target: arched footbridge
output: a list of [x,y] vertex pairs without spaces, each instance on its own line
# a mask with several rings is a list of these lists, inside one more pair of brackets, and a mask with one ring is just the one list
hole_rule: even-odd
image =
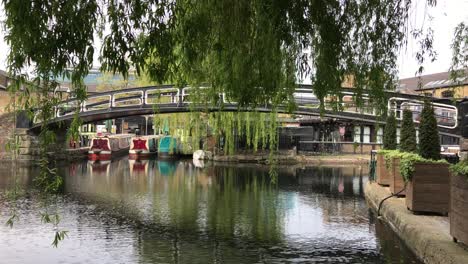
[[[89,95],[87,100],[80,104],[75,98],[61,102],[55,109],[55,118],[50,122],[55,123],[65,123],[65,127],[72,119],[77,109],[81,118],[85,123],[131,116],[159,113],[174,113],[194,111],[238,111],[238,105],[234,102],[230,102],[223,93],[219,95],[219,106],[207,108],[191,102],[195,88],[190,87],[178,88],[171,85],[139,87],[99,93]],[[351,88],[342,88],[343,111],[334,111],[326,108],[322,116],[342,120],[376,123],[384,124],[384,120],[376,115],[372,107],[359,109],[355,105],[352,99],[356,92]],[[432,99],[440,133],[451,136],[456,136],[460,134],[458,127],[458,110],[455,104],[448,100]],[[405,94],[387,91],[388,105],[388,110],[395,112],[397,119],[401,120],[403,109],[410,109],[413,113],[414,121],[418,124],[425,96]],[[294,94],[297,107],[293,114],[307,116],[320,116],[319,100],[314,96],[311,85],[299,85]],[[33,121],[31,129],[38,129],[42,123],[37,112]],[[267,104],[250,110],[262,112],[271,112],[271,106]],[[286,113],[286,108],[281,106],[276,109],[281,113]],[[368,96],[364,94],[362,99],[367,100]]]

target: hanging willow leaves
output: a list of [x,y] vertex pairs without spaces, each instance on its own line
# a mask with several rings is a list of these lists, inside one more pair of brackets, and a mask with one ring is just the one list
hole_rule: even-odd
[[458,82],[464,77],[468,75],[468,26],[462,21],[455,29],[454,37],[453,41],[451,45],[452,49],[452,61],[450,69],[451,73],[451,78]]
[[245,112],[245,118],[244,116],[245,124],[245,132],[246,144],[249,149],[251,146],[251,141],[252,143],[251,136],[251,129],[250,112]]
[[[45,124],[54,117],[54,110],[59,101],[54,95],[57,79],[66,78],[71,79],[73,92],[79,104],[87,98],[83,79],[92,67],[96,43],[103,43],[98,55],[102,70],[127,76],[133,68],[138,75],[144,73],[150,81],[160,83],[174,83],[178,86],[206,87],[207,91],[199,102],[199,109],[219,104],[219,94],[224,94],[229,102],[236,102],[244,109],[251,110],[260,105],[285,106],[293,110],[293,92],[297,82],[310,77],[313,91],[320,101],[320,107],[324,111],[326,101],[330,99],[332,109],[338,109],[341,102],[340,88],[344,78],[351,77],[357,94],[354,98],[358,106],[362,105],[364,91],[369,94],[370,104],[381,110],[387,106],[383,90],[393,88],[396,71],[396,60],[399,49],[405,43],[411,0],[314,1],[304,0],[205,0],[201,1],[191,0],[121,0],[101,1],[61,0],[39,1],[2,0],[5,12],[6,41],[10,48],[8,56],[8,70],[14,78],[16,87],[22,87],[27,79],[22,73],[28,69],[33,71],[35,88],[21,90],[25,95],[37,94],[38,96],[24,96],[23,107],[30,110],[34,107],[40,108],[39,119]],[[265,128],[265,115],[253,114],[264,120],[252,128],[254,150],[267,147],[268,133]],[[228,113],[219,117],[226,126],[220,128],[225,132],[227,152],[231,154],[234,147],[232,134],[235,129],[234,115]],[[54,138],[47,125],[43,125],[40,136],[43,169],[47,171],[46,155],[48,146],[53,144]],[[76,137],[80,123],[76,114],[69,136]],[[191,120],[195,135],[199,134],[198,120]],[[435,5],[435,0],[427,0],[428,5]],[[54,186],[57,177],[49,176]]]
[[[399,49],[404,42],[407,29],[407,20],[412,1],[376,0],[351,1],[259,0],[202,0],[160,0],[140,1],[136,0],[90,1],[36,1],[2,0],[5,10],[6,40],[10,47],[8,62],[10,72],[17,76],[27,67],[32,67],[36,76],[42,79],[70,76],[78,101],[86,97],[82,83],[91,66],[95,54],[94,45],[97,40],[103,44],[98,56],[103,70],[122,74],[125,78],[133,67],[139,75],[142,71],[153,81],[195,86],[205,83],[210,87],[212,96],[223,92],[231,100],[243,106],[253,106],[267,102],[284,103],[290,102],[295,83],[311,75],[313,89],[323,106],[326,97],[340,94],[339,87],[346,76],[353,76],[358,95],[355,99],[360,103],[363,89],[368,89],[375,106],[385,107],[384,89],[393,87],[396,59]],[[435,5],[436,1],[428,0],[428,5]]]

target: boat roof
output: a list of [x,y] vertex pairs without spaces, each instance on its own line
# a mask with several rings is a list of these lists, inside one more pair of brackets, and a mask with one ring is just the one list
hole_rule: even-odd
[[134,134],[110,134],[103,137],[112,138],[128,138],[133,137],[136,135]]
[[164,136],[162,135],[144,135],[140,136],[133,136],[132,138],[148,139],[155,138],[160,138]]

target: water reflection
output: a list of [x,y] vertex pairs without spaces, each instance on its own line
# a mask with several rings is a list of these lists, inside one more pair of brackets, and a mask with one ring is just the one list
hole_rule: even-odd
[[[217,262],[236,263],[300,261],[334,263],[344,262],[385,263],[387,259],[411,262],[414,258],[395,237],[388,237],[388,227],[375,224],[363,198],[363,187],[366,181],[367,167],[284,167],[279,169],[278,184],[272,184],[267,167],[248,165],[204,164],[204,168],[200,168],[191,161],[132,161],[122,159],[111,163],[94,163],[82,162],[64,165],[61,170],[65,183],[65,196],[58,203],[65,227],[70,231],[71,237],[48,260],[54,262],[55,258],[65,261],[75,257],[81,262],[90,257],[102,263],[127,262],[154,263],[204,263]],[[22,248],[12,233],[0,226],[0,248]],[[22,263],[44,253],[44,247],[40,246],[24,255],[11,255],[10,261]],[[36,220],[29,219],[19,229],[26,226],[37,235],[45,232]],[[34,173],[26,171],[24,186],[28,186]],[[8,177],[0,177],[0,188],[7,188]],[[86,252],[86,258],[76,253],[77,247]],[[31,208],[25,208],[22,214],[31,214]],[[379,234],[384,234],[382,240],[378,239]],[[38,203],[31,197],[31,204]],[[0,256],[7,251],[0,249]],[[102,255],[103,250],[111,253]]]

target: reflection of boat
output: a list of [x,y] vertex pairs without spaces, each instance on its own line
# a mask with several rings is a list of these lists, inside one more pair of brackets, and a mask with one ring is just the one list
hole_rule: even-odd
[[158,152],[158,156],[161,157],[165,158],[172,157],[176,156],[178,153],[178,149],[177,144],[178,142],[176,138],[169,136],[165,136],[160,139],[159,138]]
[[175,171],[177,166],[176,162],[166,161],[158,161],[158,170],[161,175],[165,176],[169,176],[173,175]]
[[160,136],[152,135],[147,136],[133,137],[131,141],[129,153],[129,159],[147,159],[157,154],[158,146],[158,140]]
[[193,165],[198,168],[203,168],[205,167],[204,162],[203,160],[197,159],[193,159]]
[[113,157],[127,153],[130,146],[130,140],[132,135],[128,134],[122,135],[111,135],[104,137],[99,137],[92,140],[90,149],[88,152],[88,159],[92,161],[101,160],[109,160]]
[[153,169],[155,165],[155,160],[130,160],[129,158],[128,162],[129,162],[130,175],[145,175],[147,176],[152,174]]
[[109,161],[97,162],[91,161],[87,163],[89,164],[88,165],[91,169],[91,175],[109,175],[110,171],[110,166],[111,162]]

